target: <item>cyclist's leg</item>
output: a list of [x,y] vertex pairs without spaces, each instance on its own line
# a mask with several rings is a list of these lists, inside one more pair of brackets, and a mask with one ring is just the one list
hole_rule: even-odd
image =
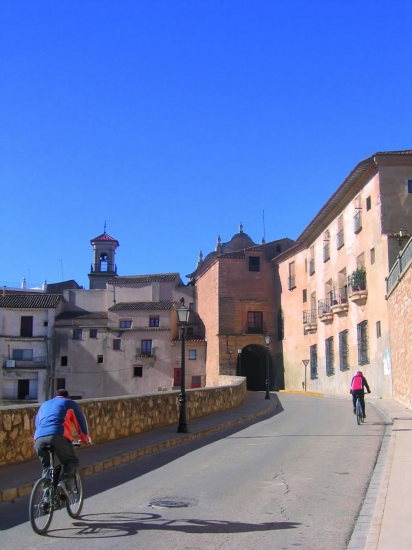
[[359,397],[363,412],[364,417],[366,417],[365,401],[364,396],[364,392],[361,392]]
[[353,391],[352,394],[353,407],[353,411],[356,415],[356,407],[357,395],[356,391]]
[[36,440],[34,446],[36,452],[40,460],[42,467],[42,477],[48,477],[50,464],[50,459],[49,452],[41,449],[41,445],[46,444],[52,444],[51,440],[52,436],[44,436],[46,437],[41,437]]
[[63,466],[62,478],[66,478],[71,476],[79,466],[79,461],[76,455],[73,447],[72,442],[63,436],[59,435],[55,435],[53,441],[55,448],[55,452],[59,460]]

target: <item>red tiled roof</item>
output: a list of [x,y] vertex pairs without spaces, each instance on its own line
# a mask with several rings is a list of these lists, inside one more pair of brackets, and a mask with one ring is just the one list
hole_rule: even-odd
[[170,282],[175,281],[178,276],[178,273],[167,273],[165,274],[150,274],[146,275],[124,276],[116,276],[112,278],[108,281],[108,284],[134,284],[138,283],[161,282]]
[[134,310],[169,310],[173,309],[175,302],[171,301],[161,301],[159,302],[120,302],[109,308],[109,311]]
[[104,242],[113,242],[117,243],[117,246],[119,246],[119,242],[115,239],[110,236],[105,232],[104,233],[95,238],[90,241],[92,244],[97,241]]
[[55,308],[63,297],[59,294],[39,294],[10,294],[0,295],[0,308],[6,308],[10,309],[14,308],[25,309],[42,309]]
[[[186,335],[185,340],[186,343],[203,343],[205,342],[205,338],[199,336],[193,335]],[[180,338],[181,337],[176,337],[171,340],[172,343],[177,343],[181,341]]]

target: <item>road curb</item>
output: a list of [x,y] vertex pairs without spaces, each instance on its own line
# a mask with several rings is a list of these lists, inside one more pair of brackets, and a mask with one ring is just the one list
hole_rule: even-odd
[[[154,444],[127,452],[104,461],[100,461],[80,469],[84,477],[107,470],[132,461],[178,445],[199,439],[217,432],[258,418],[266,415],[276,410],[278,403],[277,398],[271,400],[267,407],[261,411],[230,421],[195,432],[186,434]],[[34,482],[5,490],[0,492],[0,502],[7,502],[12,501],[19,497],[23,497],[29,495],[37,479]]]
[[323,397],[324,395],[325,394],[314,392],[309,391],[291,390],[279,390],[279,393],[288,393],[295,394],[308,395],[312,396]]

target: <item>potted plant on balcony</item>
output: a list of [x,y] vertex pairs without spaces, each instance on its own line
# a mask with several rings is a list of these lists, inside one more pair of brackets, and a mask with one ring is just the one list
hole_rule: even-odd
[[360,290],[365,290],[366,286],[366,271],[365,267],[361,266],[354,271],[351,276],[351,280],[352,288],[353,291]]

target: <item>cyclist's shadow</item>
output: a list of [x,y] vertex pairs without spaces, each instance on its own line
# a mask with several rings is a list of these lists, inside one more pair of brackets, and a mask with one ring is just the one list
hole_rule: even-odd
[[221,534],[256,532],[293,529],[298,527],[301,523],[291,522],[267,522],[259,524],[218,520],[186,519],[163,519],[160,514],[140,513],[122,513],[104,514],[91,514],[82,516],[72,522],[72,526],[62,529],[50,530],[47,536],[51,537],[76,539],[83,538],[87,539],[94,538],[107,538],[129,536],[135,535],[142,531],[162,531],[181,532],[191,534]]

